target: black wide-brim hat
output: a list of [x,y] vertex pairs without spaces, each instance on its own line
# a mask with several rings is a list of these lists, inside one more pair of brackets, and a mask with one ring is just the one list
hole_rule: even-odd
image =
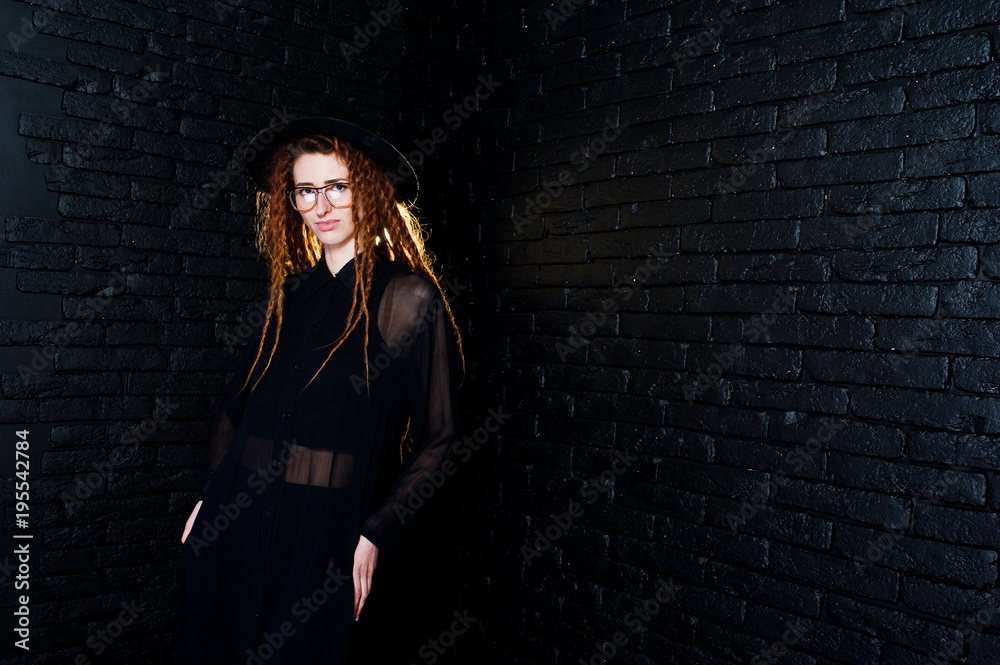
[[268,126],[258,132],[248,145],[243,155],[246,169],[260,190],[268,191],[267,181],[276,150],[286,142],[305,136],[317,134],[336,137],[350,143],[364,151],[378,164],[382,166],[394,188],[399,201],[415,205],[419,189],[417,177],[412,166],[401,152],[390,143],[362,125],[356,118],[347,119],[330,117],[313,116],[293,119],[277,126]]

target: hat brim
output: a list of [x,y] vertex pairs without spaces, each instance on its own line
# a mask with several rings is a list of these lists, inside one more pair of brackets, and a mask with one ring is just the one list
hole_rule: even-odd
[[248,145],[243,156],[246,169],[257,186],[267,192],[267,181],[277,148],[291,140],[313,134],[333,136],[353,144],[365,152],[384,169],[395,190],[398,200],[410,204],[415,204],[420,189],[414,170],[403,154],[391,144],[373,132],[350,121],[329,117],[305,117],[294,119],[277,128],[267,127],[258,132]]

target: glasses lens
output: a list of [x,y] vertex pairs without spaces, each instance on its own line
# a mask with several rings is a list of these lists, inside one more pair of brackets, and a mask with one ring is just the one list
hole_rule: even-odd
[[326,198],[331,205],[342,206],[346,204],[350,201],[350,191],[349,186],[345,183],[336,183],[327,187],[324,191]]
[[290,192],[290,199],[293,207],[297,210],[308,210],[315,206],[317,198],[317,190],[305,188],[306,189],[295,189]]

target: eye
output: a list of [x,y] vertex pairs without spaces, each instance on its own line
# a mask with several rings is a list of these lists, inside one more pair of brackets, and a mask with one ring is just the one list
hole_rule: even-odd
[[316,191],[314,188],[304,187],[299,189],[299,194],[306,196],[310,196],[315,195]]
[[348,183],[336,183],[332,185],[336,192],[337,191],[344,191],[350,188]]

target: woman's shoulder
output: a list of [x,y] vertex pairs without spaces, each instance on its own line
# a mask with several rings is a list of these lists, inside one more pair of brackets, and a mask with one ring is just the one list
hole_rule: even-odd
[[402,290],[413,296],[419,297],[426,300],[440,294],[438,287],[431,279],[424,275],[413,271],[403,263],[393,260],[383,260],[381,264],[385,272],[385,277],[389,285],[396,290]]
[[438,300],[443,300],[440,289],[434,281],[426,276],[413,271],[407,266],[397,261],[385,260],[382,263],[384,277],[386,281],[383,297],[387,303],[391,303],[391,307],[396,315],[402,315],[408,319],[421,318],[432,303]]

